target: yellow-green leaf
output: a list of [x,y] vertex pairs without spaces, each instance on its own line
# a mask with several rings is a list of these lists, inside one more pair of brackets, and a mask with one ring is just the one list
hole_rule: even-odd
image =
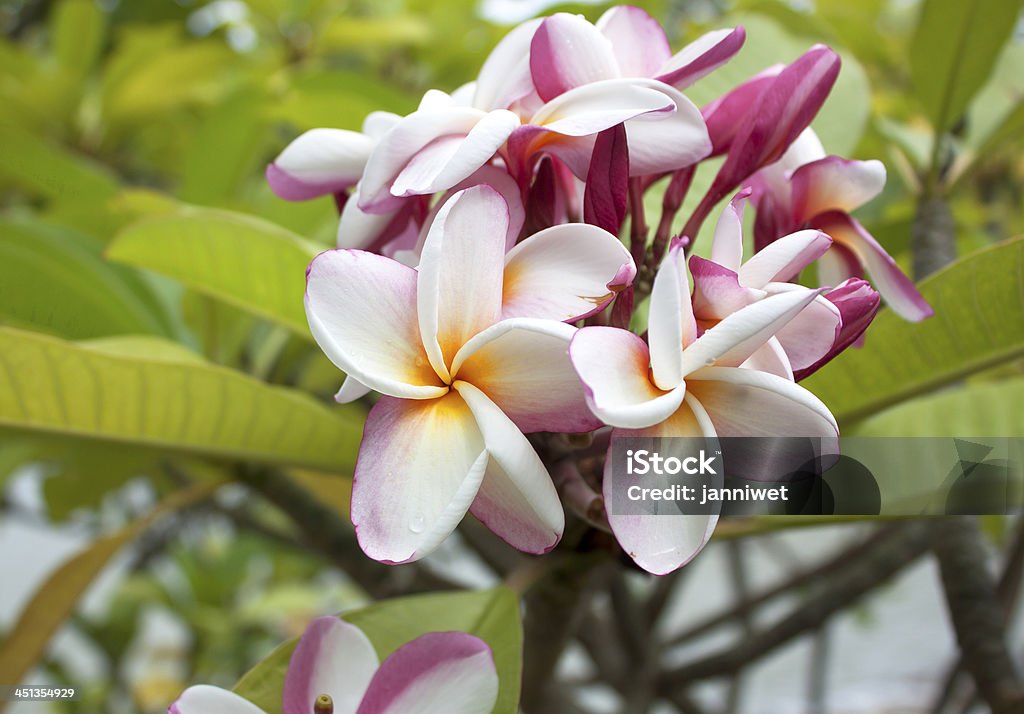
[[158,351],[155,340],[145,340],[144,349],[130,354],[127,342],[79,344],[12,328],[0,327],[0,425],[228,458],[305,466],[332,472],[349,472],[353,466],[363,418],[357,409],[330,408],[295,390],[270,386],[234,370],[193,360],[183,360],[173,347]]
[[108,247],[107,256],[112,260],[152,270],[177,280],[199,291],[256,315],[286,326],[302,337],[310,338],[303,307],[306,266],[321,249],[279,226],[247,215],[214,209],[189,207],[176,212],[145,219],[129,226],[118,234]]

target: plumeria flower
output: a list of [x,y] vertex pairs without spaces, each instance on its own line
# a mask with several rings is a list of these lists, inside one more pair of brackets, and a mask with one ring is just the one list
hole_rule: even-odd
[[758,246],[766,245],[781,235],[800,228],[816,228],[829,234],[834,240],[833,248],[819,261],[819,277],[823,285],[838,285],[849,277],[861,277],[865,269],[880,294],[897,314],[908,320],[919,321],[932,315],[933,311],[910,280],[886,251],[849,213],[877,196],[884,188],[886,173],[884,165],[877,160],[857,161],[826,155],[819,138],[808,128],[777,162],[761,170],[749,181],[754,189],[752,199],[758,211],[754,238]]
[[561,12],[542,20],[530,39],[528,53],[533,93],[520,98],[516,106],[525,124],[510,137],[507,160],[514,173],[520,173],[541,152],[558,156],[580,180],[586,176],[595,137],[600,132],[624,122],[628,138],[630,175],[639,176],[674,170],[694,164],[709,154],[711,145],[704,122],[695,106],[679,90],[730,58],[743,42],[742,29],[700,40],[672,58],[664,32],[652,18],[637,8],[617,7],[606,12],[596,27],[581,16]]
[[[744,263],[743,258],[743,210],[750,191],[745,189],[726,207],[718,221],[712,243],[710,260],[693,255],[689,261],[694,283],[693,312],[699,328],[708,328],[740,309],[772,295],[788,292],[809,291],[804,287],[787,282],[828,250],[832,243],[830,236],[818,230],[803,230],[787,235],[768,245]],[[803,310],[758,349],[751,358],[761,369],[792,379],[794,371],[804,371],[818,363],[834,348],[840,335],[842,320],[841,312],[826,296],[817,294]]]
[[367,115],[361,132],[328,128],[315,128],[304,133],[291,142],[266,169],[266,178],[273,192],[283,199],[294,201],[306,200],[325,195],[342,193],[356,184],[360,179],[373,149],[377,143],[400,119],[398,115],[388,112],[378,111]]
[[618,238],[595,226],[576,224],[558,225],[527,238],[505,254],[509,209],[499,193],[485,185],[460,191],[442,206],[427,232],[418,271],[382,256],[355,250],[334,250],[321,254],[309,266],[305,304],[312,335],[331,361],[350,376],[339,397],[344,399],[364,385],[383,394],[368,416],[354,476],[351,513],[360,545],[371,558],[396,564],[424,557],[450,534],[468,510],[514,547],[533,553],[549,551],[560,539],[565,517],[548,473],[523,433],[537,431],[580,432],[597,427],[568,359],[567,346],[576,328],[564,323],[601,311],[635,276],[635,264]]
[[[360,629],[336,617],[324,617],[313,621],[302,636],[291,657],[284,684],[282,714],[490,714],[498,695],[498,678],[490,648],[480,639],[463,632],[442,632],[426,634],[402,646],[380,663],[371,643]],[[264,714],[263,710],[233,692],[209,685],[189,687],[169,708],[167,714]]]
[[[651,295],[647,343],[629,331],[608,327],[585,327],[577,332],[570,345],[571,361],[583,383],[590,409],[613,429],[611,439],[626,436],[663,437],[791,436],[820,437],[824,454],[838,451],[838,427],[827,407],[811,393],[783,376],[741,366],[815,300],[818,291],[783,291],[739,308],[698,336],[698,326],[693,313],[682,241],[674,241],[655,277]],[[609,513],[609,523],[619,543],[637,564],[654,574],[665,574],[689,562],[709,540],[717,522],[717,515],[626,515]],[[615,503],[615,488],[628,485],[610,476],[610,451],[605,465],[604,502]]]

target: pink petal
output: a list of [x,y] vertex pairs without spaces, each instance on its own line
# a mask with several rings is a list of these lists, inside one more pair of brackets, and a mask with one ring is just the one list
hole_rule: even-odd
[[656,78],[681,90],[686,88],[727,62],[742,48],[745,40],[745,30],[741,27],[737,27],[709,32],[688,45],[670,59],[653,74]]
[[773,337],[760,347],[746,360],[740,366],[741,368],[762,371],[793,381],[794,377],[793,367],[785,350],[777,337]]
[[754,105],[749,107],[744,121],[736,131],[728,156],[715,178],[708,193],[707,203],[713,205],[756,170],[777,160],[789,146],[810,123],[827,97],[839,73],[840,57],[833,50],[820,45],[814,47],[780,72],[763,91]]
[[803,230],[783,237],[776,240],[758,252],[739,268],[738,274],[741,284],[754,288],[763,288],[767,283],[788,281],[798,275],[800,271],[822,256],[832,244],[832,239],[824,232],[817,230]]
[[543,20],[538,18],[524,22],[513,29],[497,44],[485,61],[477,78],[472,106],[485,111],[509,108],[513,103],[534,91],[530,68],[530,47],[534,34]]
[[765,297],[764,291],[745,287],[740,284],[737,273],[716,263],[697,256],[691,256],[689,263],[694,282],[693,303],[693,313],[697,319],[706,322],[713,322],[721,320],[733,313]]
[[545,466],[530,443],[518,428],[486,394],[467,382],[457,381],[453,385],[469,406],[483,435],[489,457],[485,474],[476,499],[472,505],[472,513],[498,536],[517,549],[536,554],[548,552],[558,544],[564,529],[564,514],[560,500]]
[[706,123],[713,146],[712,156],[720,155],[729,151],[737,133],[762,95],[773,83],[775,78],[783,69],[784,65],[775,65],[758,74],[703,108],[702,113]]
[[582,387],[568,358],[568,345],[577,328],[559,322],[526,318],[515,318],[502,321],[482,332],[468,342],[455,358],[453,369],[458,379],[469,383],[481,390],[524,432],[587,432],[601,425],[587,407]]
[[801,166],[792,173],[790,180],[792,188],[794,221],[803,223],[824,212],[835,210],[849,213],[877,196],[884,188],[886,173],[884,165],[878,161],[854,161],[830,156]]
[[[841,314],[837,307],[823,296],[819,295],[775,334],[785,351],[794,371],[805,369],[820,360],[832,349],[839,334],[841,323]],[[769,295],[793,291],[803,291],[808,289],[789,283],[769,283],[765,288]]]
[[376,141],[360,133],[338,129],[318,128],[306,132],[290,143],[266,170],[267,181],[276,195],[287,200],[298,201],[338,192],[355,184],[360,178]]
[[176,701],[171,704],[168,709],[168,714],[265,714],[263,710],[230,691],[208,685],[196,685],[185,690]]
[[684,375],[688,375],[705,366],[716,365],[734,367],[742,363],[758,348],[790,321],[814,299],[820,291],[803,289],[772,295],[734,312],[706,331],[683,351],[683,365]]
[[343,371],[374,390],[402,398],[427,399],[443,395],[447,390],[427,361],[416,319],[416,272],[392,260],[361,251],[334,250],[321,253],[308,267],[305,309],[313,337],[330,360]]
[[558,13],[544,19],[534,35],[530,47],[530,65],[533,82],[541,99],[546,102],[574,88],[597,81],[619,77],[620,73],[610,41],[596,28],[581,16],[565,13]]
[[326,695],[332,698],[335,714],[355,714],[378,668],[378,659],[372,644],[360,629],[333,616],[314,619],[303,634],[291,656],[284,684],[283,697],[283,714],[312,714],[317,697]]
[[865,280],[851,278],[823,296],[839,310],[841,318],[841,328],[833,346],[823,357],[811,365],[802,369],[796,370],[795,379],[803,379],[819,369],[849,346],[856,344],[872,321],[880,305],[880,296]]
[[634,262],[628,251],[616,237],[600,228],[586,224],[564,224],[546,229],[528,238],[513,248],[506,256],[502,294],[502,318],[517,317],[542,318],[563,321],[574,321],[603,310],[616,294],[631,283],[636,271]]
[[876,288],[888,305],[898,314],[905,319],[916,322],[931,316],[933,311],[914,285],[884,249],[855,219],[841,212],[831,212],[817,216],[813,221],[814,225],[831,236],[835,242],[850,250],[866,269]]
[[675,109],[675,102],[663,85],[649,80],[623,79],[606,79],[574,88],[545,103],[534,115],[529,123],[555,133],[573,137],[590,136],[635,117],[652,112],[670,113]]
[[624,125],[618,125],[600,133],[596,140],[587,175],[584,199],[584,222],[604,229],[614,235],[619,235],[626,213],[629,172],[629,158]]
[[466,135],[449,135],[437,138],[418,152],[395,177],[391,190],[392,196],[426,195],[447,189],[467,178],[489,161],[520,124],[519,118],[511,112],[504,110],[497,110],[485,114]]
[[595,415],[607,424],[625,428],[646,428],[664,421],[678,409],[684,398],[686,387],[683,383],[668,392],[660,389],[649,380],[650,355],[647,345],[637,336],[625,330],[607,327],[585,327],[577,332],[570,344],[569,352],[572,363],[583,384],[588,405]]
[[357,714],[485,714],[493,709],[498,693],[498,678],[490,648],[482,640],[463,632],[437,632],[426,634],[400,647],[383,661]]
[[418,274],[417,291],[419,326],[427,356],[438,374],[447,377],[448,368],[457,351],[473,336],[498,320],[501,312],[502,284],[505,239],[509,218],[508,206],[500,194],[489,186],[478,186],[458,192],[443,205],[430,227],[423,247]]
[[453,391],[438,399],[418,401],[382,397],[368,414],[353,480],[351,516],[360,546],[369,557],[385,563],[404,563],[422,558],[439,545],[459,524],[478,492],[488,461],[483,436],[469,407],[457,392]]
[[658,69],[669,60],[671,53],[669,42],[660,24],[644,10],[631,6],[615,6],[606,11],[596,23],[596,28],[610,40],[621,76],[650,78],[654,76]]
[[[718,515],[680,515],[671,502],[654,502],[666,510],[648,515],[624,515],[616,513],[614,507],[609,508],[609,524],[621,547],[641,568],[656,575],[663,575],[676,570],[692,560],[709,541],[718,521]],[[700,404],[688,394],[685,403],[664,421],[650,428],[639,430],[614,429],[610,439],[626,437],[700,437],[715,438],[714,428]],[[610,472],[613,460],[606,456],[603,484],[603,493],[606,504],[613,504],[623,496],[616,491],[634,485],[623,475],[613,476]],[[691,439],[675,443],[673,455],[682,458],[680,443],[688,447],[693,445]]]
[[342,209],[337,234],[337,247],[342,248],[360,249],[384,254],[389,245],[404,245],[415,242],[415,237],[419,234],[425,212],[422,199],[418,197],[400,202],[394,209],[383,213],[368,213],[359,208],[359,191],[358,187]]
[[650,301],[648,336],[653,383],[661,390],[672,390],[681,385],[684,376],[682,350],[697,338],[697,329],[691,305],[688,274],[686,268],[684,249],[681,243],[675,242],[670,248],[655,276]]

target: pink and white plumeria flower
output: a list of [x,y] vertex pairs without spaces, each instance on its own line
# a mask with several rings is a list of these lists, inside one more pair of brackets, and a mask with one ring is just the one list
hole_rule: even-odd
[[362,132],[329,128],[317,128],[307,131],[292,141],[266,169],[266,178],[273,192],[284,200],[299,201],[344,192],[360,180],[370,156],[377,143],[401,118],[390,112],[377,111],[368,115],[363,123]]
[[[380,663],[372,644],[360,629],[336,617],[323,617],[311,622],[292,654],[284,685],[282,714],[490,714],[498,695],[498,678],[490,648],[480,639],[463,632],[428,633],[402,646]],[[169,708],[167,714],[265,714],[262,709],[231,691],[207,685],[189,687]]]
[[[700,329],[713,326],[732,313],[769,296],[787,292],[809,291],[808,288],[788,282],[830,248],[833,240],[825,233],[811,229],[792,233],[770,244],[743,263],[743,213],[749,189],[740,193],[724,210],[716,226],[709,260],[696,256],[690,258],[689,264],[694,280],[693,313]],[[808,305],[755,352],[751,358],[761,369],[792,379],[795,371],[803,371],[820,362],[834,347],[839,337],[842,320],[840,310],[823,295],[817,294]]]
[[791,231],[809,227],[824,231],[833,238],[834,246],[819,262],[820,284],[836,286],[851,277],[860,277],[865,270],[884,299],[896,313],[907,320],[919,321],[932,315],[933,311],[910,280],[886,251],[849,213],[877,196],[884,188],[886,173],[884,165],[877,160],[857,161],[826,155],[820,141],[811,129],[806,129],[778,161],[758,172],[749,182],[754,189],[752,199],[757,207],[755,242],[760,247]]
[[[739,308],[699,336],[692,306],[682,242],[674,241],[655,277],[651,296],[647,343],[629,331],[608,327],[585,327],[577,332],[570,346],[571,360],[584,385],[589,406],[602,421],[614,427],[611,438],[626,436],[666,437],[681,436],[712,438],[731,436],[804,436],[821,438],[823,451],[834,454],[838,447],[838,427],[827,407],[808,391],[787,378],[742,366],[764,345],[816,299],[817,290],[783,291]],[[689,562],[707,543],[717,523],[716,515],[608,515],[616,539],[639,566],[655,574],[666,574]],[[605,503],[615,503],[614,487],[625,487],[623,480],[610,477],[612,458],[606,458],[604,485]]]
[[571,224],[556,226],[529,237],[505,254],[509,209],[500,194],[487,186],[461,190],[442,206],[427,233],[418,271],[382,256],[355,250],[330,250],[314,259],[307,273],[306,311],[313,336],[331,361],[350,376],[338,398],[347,399],[363,385],[384,394],[368,415],[354,477],[351,514],[360,545],[371,558],[394,564],[423,558],[452,532],[469,509],[494,532],[520,550],[538,553],[550,550],[560,539],[565,517],[547,470],[522,432],[540,431],[579,432],[596,428],[566,352],[575,328],[564,323],[601,311],[635,276],[634,261],[616,237],[593,225]]

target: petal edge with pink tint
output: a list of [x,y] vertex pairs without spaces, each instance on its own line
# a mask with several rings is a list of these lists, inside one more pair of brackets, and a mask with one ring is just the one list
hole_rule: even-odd
[[551,319],[561,321],[574,321],[594,314],[605,308],[618,292],[631,284],[636,272],[635,264],[629,252],[617,238],[603,229],[587,224],[563,224],[540,231],[517,245],[506,255],[502,301],[502,318],[527,317]]
[[209,685],[195,685],[185,690],[168,708],[168,714],[266,714],[262,709],[230,691]]
[[360,629],[336,617],[328,616],[314,619],[306,629],[291,656],[285,679],[283,693],[283,714],[312,714],[317,697],[325,694],[332,698],[334,707],[333,714],[355,714],[366,691],[378,668],[378,659],[374,647]]
[[533,36],[530,47],[530,67],[534,85],[541,99],[547,102],[570,90],[596,81],[617,78],[620,74],[611,42],[593,25],[581,16],[567,13],[558,13],[544,19]]
[[570,342],[569,352],[572,363],[583,384],[588,405],[595,415],[607,424],[624,428],[646,428],[662,422],[678,409],[685,395],[686,387],[683,383],[669,391],[658,389],[649,379],[650,353],[646,343],[639,337],[623,329],[596,326],[581,328]]
[[497,700],[499,681],[490,648],[480,639],[464,632],[435,632],[426,634],[402,646],[385,659],[370,685],[357,714],[489,714]]
[[546,553],[556,546],[562,535],[565,523],[561,502],[545,466],[530,443],[514,423],[481,391],[467,382],[456,381],[453,386],[469,406],[481,431],[489,458],[484,476],[471,510],[474,515],[497,535],[518,550],[537,554]]
[[[416,315],[416,271],[389,259],[366,252],[340,249],[323,252],[313,260],[307,271],[306,312],[313,337],[330,360],[343,371],[365,385],[384,394],[411,399],[427,399],[443,395],[447,390],[428,363],[419,334]],[[376,319],[368,320],[367,315],[374,315]]]
[[370,558],[387,563],[402,563],[416,560],[428,554],[452,532],[468,510],[479,489],[488,460],[483,437],[467,404],[454,390],[438,400],[415,401],[382,397],[368,414],[354,474],[351,510],[351,517],[360,547]]

